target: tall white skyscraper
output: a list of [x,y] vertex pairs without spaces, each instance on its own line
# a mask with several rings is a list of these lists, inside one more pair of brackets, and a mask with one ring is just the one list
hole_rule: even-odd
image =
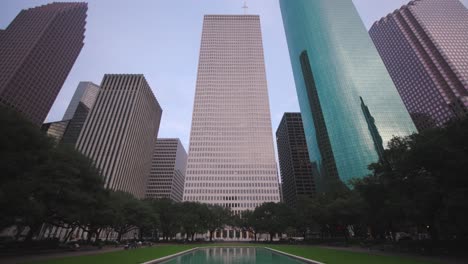
[[236,213],[246,210],[251,210],[265,202],[280,202],[276,162],[274,151],[262,40],[259,15],[206,15],[204,19],[191,133],[184,197],[184,201],[190,201],[221,205],[229,208]]

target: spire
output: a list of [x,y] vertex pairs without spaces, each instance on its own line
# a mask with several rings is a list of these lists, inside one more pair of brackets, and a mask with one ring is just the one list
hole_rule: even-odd
[[244,15],[246,15],[248,10],[247,1],[244,1],[244,6],[243,4],[242,9],[244,9]]

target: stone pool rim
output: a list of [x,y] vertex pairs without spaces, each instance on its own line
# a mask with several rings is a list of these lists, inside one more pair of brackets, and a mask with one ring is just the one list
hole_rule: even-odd
[[196,251],[201,249],[212,248],[262,248],[273,252],[279,254],[307,263],[312,264],[326,264],[324,263],[294,255],[278,250],[267,247],[257,246],[203,246],[201,247],[197,247],[187,250],[183,251],[167,256],[152,260],[142,263],[140,264],[156,264],[164,262],[176,257],[187,254],[191,252]]

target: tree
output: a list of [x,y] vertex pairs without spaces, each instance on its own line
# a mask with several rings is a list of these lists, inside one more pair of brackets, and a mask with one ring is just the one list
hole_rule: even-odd
[[136,230],[139,220],[140,201],[138,200],[132,195],[128,193],[120,191],[110,192],[109,199],[109,205],[113,212],[114,217],[111,225],[118,234],[117,240],[121,242],[122,235],[131,231]]
[[71,147],[56,144],[36,127],[11,110],[1,108],[0,115],[2,125],[0,131],[0,168],[4,173],[0,180],[0,204],[2,211],[2,216],[0,222],[0,229],[16,224],[20,230],[24,227],[29,227],[29,231],[25,242],[29,242],[44,223],[62,227],[75,228],[85,222],[86,212],[91,208],[95,208],[96,200],[104,191],[100,174],[89,159]]
[[[468,158],[468,120],[461,121],[449,124],[446,128],[439,128],[426,131],[406,137],[396,137],[392,139],[384,153],[384,158],[377,163],[370,165],[373,175],[361,180],[356,180],[353,184],[368,205],[367,212],[370,224],[376,228],[380,228],[382,233],[388,230],[400,229],[406,226],[415,226],[422,230],[428,230],[433,240],[438,240],[441,232],[448,237],[453,236],[462,237],[468,235],[468,229],[465,224],[468,219],[468,204],[465,199],[468,195],[468,167],[466,166]],[[376,223],[380,221],[386,224],[378,226]]]
[[292,227],[300,234],[303,236],[304,240],[307,238],[307,233],[315,227],[318,223],[317,219],[318,217],[317,213],[320,214],[320,210],[317,210],[318,206],[315,204],[316,200],[311,198],[305,197],[300,197],[297,202],[296,207],[291,209],[292,211],[292,217],[293,219],[291,223]]
[[159,219],[160,231],[161,229],[163,239],[166,241],[175,236],[180,230],[181,223],[180,222],[180,215],[182,214],[181,205],[169,199],[159,199],[155,200],[152,200],[149,202],[152,209],[157,213]]
[[143,236],[145,235],[149,235],[149,234],[153,235],[160,225],[160,222],[158,213],[155,207],[152,206],[152,200],[144,200],[140,202],[140,206],[137,217],[140,219],[137,223],[137,227],[139,228],[140,240],[143,240]]
[[232,215],[231,218],[232,225],[236,227],[241,229],[243,231],[248,233],[252,233],[254,236],[254,240],[257,241],[257,233],[259,228],[258,223],[255,218],[254,213],[254,212],[249,210],[247,211],[243,211],[241,214],[237,215]]
[[41,201],[31,195],[37,176],[39,167],[49,159],[49,153],[53,147],[53,141],[47,137],[35,126],[25,119],[19,114],[7,108],[0,107],[0,121],[2,125],[0,127],[0,169],[2,172],[0,179],[0,208],[2,215],[0,218],[0,230],[13,225],[17,225],[21,228],[27,226],[43,217],[44,213],[44,208]]
[[231,219],[231,211],[227,208],[217,205],[210,205],[209,207],[208,205],[207,223],[207,227],[210,233],[210,242],[212,242],[214,233],[218,230],[223,228],[224,226],[229,224]]
[[207,231],[207,224],[205,220],[208,213],[208,209],[206,206],[199,203],[191,202],[183,202],[180,207],[181,211],[180,220],[182,230],[187,236],[187,241],[190,237],[193,243],[194,237],[196,233],[201,233]]
[[291,212],[289,208],[285,204],[279,203],[271,203],[265,203],[255,209],[253,214],[254,220],[258,229],[257,231],[269,233],[270,235],[270,241],[272,241],[275,234],[279,234],[284,232],[288,228],[291,223]]
[[39,219],[37,223],[40,227],[44,222],[59,226],[73,226],[77,224],[83,227],[101,219],[89,214],[91,212],[104,209],[103,201],[105,196],[103,185],[102,178],[97,170],[89,159],[71,147],[62,145],[57,145],[51,152],[50,159],[40,167],[38,176],[36,180],[34,194],[36,198],[42,201],[45,211],[44,219]]

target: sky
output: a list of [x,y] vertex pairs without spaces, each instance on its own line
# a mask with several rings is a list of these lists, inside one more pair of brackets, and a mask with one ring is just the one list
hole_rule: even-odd
[[[99,85],[105,73],[143,73],[163,109],[163,114],[158,137],[180,138],[186,149],[188,149],[202,27],[203,14],[242,14],[243,0],[88,0],[89,5],[84,46],[47,118],[48,122],[61,120],[75,90],[80,81],[91,81]],[[298,112],[299,108],[278,0],[248,0],[248,14],[260,14],[261,20],[273,131],[274,134],[284,112]],[[353,0],[367,28],[377,20],[410,1],[408,0]],[[51,0],[0,0],[0,28],[4,29],[21,10],[52,2]],[[468,7],[468,0],[461,1]]]

